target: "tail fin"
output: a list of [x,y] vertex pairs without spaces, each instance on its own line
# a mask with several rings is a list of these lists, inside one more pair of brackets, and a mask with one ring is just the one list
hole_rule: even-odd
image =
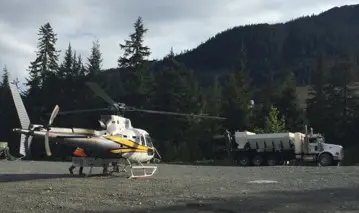
[[[9,86],[14,102],[18,115],[22,129],[29,129],[30,125],[30,120],[22,100],[17,88],[17,86],[13,83],[9,83]],[[32,136],[21,135],[20,142],[20,149],[19,151],[21,155],[25,156],[28,151],[31,144],[32,138]]]

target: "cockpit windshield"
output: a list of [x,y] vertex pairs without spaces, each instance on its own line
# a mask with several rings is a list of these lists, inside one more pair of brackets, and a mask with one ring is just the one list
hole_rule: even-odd
[[147,133],[145,136],[146,142],[148,147],[153,147],[153,144],[151,139],[149,135]]

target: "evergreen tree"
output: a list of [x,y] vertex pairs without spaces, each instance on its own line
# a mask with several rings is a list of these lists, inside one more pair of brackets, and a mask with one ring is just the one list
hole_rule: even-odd
[[[41,122],[40,118],[48,109],[53,108],[53,104],[55,97],[53,94],[54,90],[56,90],[52,84],[59,73],[58,61],[59,51],[55,47],[57,39],[57,34],[54,33],[53,29],[49,22],[40,27],[38,35],[39,37],[37,46],[36,57],[34,61],[30,62],[30,65],[28,69],[29,73],[29,78],[26,78],[26,85],[30,87],[26,92],[25,100],[28,104],[32,106],[28,113],[34,116],[34,122]],[[47,85],[45,90],[44,85]],[[46,102],[43,100],[46,99]]]
[[27,81],[27,85],[32,88],[36,87],[40,87],[49,75],[58,73],[58,59],[60,51],[56,50],[55,46],[57,41],[57,34],[54,33],[53,29],[50,24],[51,23],[46,23],[40,27],[38,35],[39,36],[36,54],[36,59],[30,63],[29,72],[30,77]]
[[264,126],[263,128],[257,128],[255,131],[259,133],[273,133],[286,132],[285,121],[284,119],[279,117],[280,116],[279,111],[277,108],[272,105],[270,108],[269,114],[265,117],[265,121]]
[[80,53],[77,57],[76,51],[74,51],[73,56],[73,65],[72,69],[75,75],[79,77],[83,77],[87,74],[89,73],[87,71],[83,64],[82,59],[82,57]]
[[311,126],[319,132],[325,133],[327,140],[333,140],[347,138],[347,140],[340,140],[343,141],[350,141],[352,133],[347,132],[353,127],[350,127],[354,121],[357,113],[358,99],[354,92],[352,85],[356,80],[356,73],[357,67],[352,57],[346,57],[336,60],[331,59],[331,63],[328,63],[329,59],[325,59],[324,57],[320,57],[318,61],[318,68],[314,73],[312,89],[311,93],[312,95],[308,102],[307,116],[310,122]]
[[328,104],[328,96],[326,91],[326,87],[328,79],[329,67],[328,61],[324,55],[319,55],[316,64],[317,64],[316,68],[312,73],[312,79],[309,92],[309,97],[307,101],[307,117],[311,126],[320,132],[325,132],[326,128],[323,124],[327,124],[328,120],[328,115],[330,114]]
[[149,30],[144,28],[143,22],[141,17],[138,17],[134,25],[135,32],[129,35],[130,39],[129,40],[125,40],[125,44],[120,44],[121,49],[124,49],[124,55],[118,59],[118,66],[121,68],[128,68],[133,71],[137,71],[146,59],[151,53],[149,47],[145,46],[144,47],[143,41],[144,43],[144,34]]
[[293,131],[297,131],[303,127],[304,123],[304,115],[302,111],[299,107],[296,90],[296,84],[295,77],[293,72],[289,72],[286,76],[282,84],[281,93],[281,95],[278,101],[277,106],[280,113],[285,119],[286,126],[289,130]]
[[227,117],[226,123],[226,127],[230,130],[241,130],[245,129],[250,128],[249,121],[251,113],[250,112],[251,89],[249,86],[249,79],[247,73],[241,72],[232,72],[229,74],[229,78],[223,89],[223,109],[224,117]]
[[[201,112],[202,106],[200,95],[200,91],[192,74],[187,68],[175,60],[173,59],[165,59],[163,63],[162,69],[157,71],[155,76],[156,84],[154,89],[155,95],[152,104],[153,108],[157,110],[161,110],[184,113],[192,113],[197,114]],[[188,131],[197,123],[195,119],[179,116],[153,115],[151,120],[156,123],[152,125],[151,130],[161,142],[159,150],[165,150],[164,160],[173,160],[184,152],[190,152],[190,158],[196,155],[192,152],[200,152],[198,148],[187,150],[186,151],[187,143],[191,143],[191,147],[196,147],[196,141],[190,135],[192,134]],[[160,126],[162,128],[154,128]]]
[[170,58],[168,59],[173,59],[175,56],[173,49],[173,47],[171,47],[170,52],[164,57],[165,59]]
[[223,112],[226,118],[226,128],[230,130],[241,130],[246,129],[251,127],[250,121],[251,115],[250,103],[252,96],[251,81],[250,76],[250,72],[247,66],[247,55],[245,47],[242,42],[239,56],[240,58],[239,63],[233,71],[229,73],[229,78],[225,85],[223,89]]
[[102,57],[102,53],[100,51],[100,45],[98,40],[97,40],[93,42],[93,45],[91,49],[91,53],[89,57],[88,58],[87,71],[91,76],[95,76],[99,74],[101,70],[102,66],[102,61],[103,61]]
[[0,85],[0,86],[5,87],[7,87],[9,83],[9,74],[8,70],[6,66],[4,66],[3,70],[2,81]]
[[68,78],[73,76],[73,70],[74,62],[75,62],[73,59],[71,43],[69,43],[67,50],[66,49],[63,62],[61,65],[59,71],[59,77],[61,78],[65,77]]

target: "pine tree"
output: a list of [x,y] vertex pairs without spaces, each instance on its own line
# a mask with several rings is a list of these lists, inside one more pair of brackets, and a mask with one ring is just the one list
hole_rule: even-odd
[[149,47],[143,45],[144,39],[144,34],[149,30],[144,28],[143,22],[141,17],[138,17],[134,25],[135,32],[129,35],[130,39],[129,40],[125,40],[125,44],[120,44],[120,48],[125,50],[124,51],[124,55],[118,59],[118,66],[121,68],[128,68],[133,71],[137,71],[141,66],[146,59],[151,53]]
[[280,114],[278,109],[272,105],[270,106],[270,110],[267,116],[265,118],[264,128],[257,128],[255,131],[259,133],[274,133],[285,132],[286,130],[284,117],[280,118]]
[[89,73],[87,71],[83,64],[82,59],[82,57],[80,53],[77,57],[77,55],[76,51],[74,51],[73,56],[73,64],[72,69],[74,73],[77,77],[82,77],[86,75],[87,74]]
[[1,87],[7,87],[9,83],[9,73],[7,67],[8,66],[4,66],[3,70],[2,81],[0,84]]
[[[200,95],[200,91],[191,71],[187,69],[184,65],[173,59],[164,59],[162,68],[156,72],[155,80],[157,81],[154,89],[155,93],[154,98],[152,101],[152,109],[161,110],[184,113],[191,113],[198,114],[201,112],[203,104]],[[160,146],[163,151],[168,153],[164,158],[169,159],[173,156],[179,156],[181,152],[185,152],[187,150],[178,150],[188,147],[186,143],[191,143],[191,147],[196,147],[197,141],[192,137],[190,137],[191,133],[190,131],[196,123],[195,119],[179,116],[154,115],[151,120],[154,122],[150,128],[154,135],[156,135],[157,139],[164,142]],[[199,152],[199,149],[193,149],[189,151]],[[163,128],[154,128],[159,126]]]
[[249,120],[249,113],[250,109],[249,106],[251,98],[250,89],[246,81],[247,77],[241,73],[233,72],[229,74],[229,78],[223,90],[223,105],[224,117],[227,117],[226,124],[226,128],[233,130],[239,130],[248,128]]
[[170,52],[163,58],[166,59],[173,59],[175,56],[173,49],[173,47],[171,47]]
[[36,59],[30,63],[29,72],[30,77],[27,81],[27,85],[31,87],[40,87],[49,75],[58,73],[58,59],[60,51],[56,50],[55,46],[57,41],[57,34],[54,33],[53,29],[50,24],[51,23],[46,23],[40,27],[38,35],[39,36],[38,41],[38,46],[37,44],[38,51],[36,51]]
[[277,104],[276,104],[281,115],[285,118],[286,126],[289,130],[296,131],[302,128],[304,124],[304,115],[300,108],[299,107],[296,90],[296,84],[295,77],[293,72],[289,72],[285,77],[285,78],[282,84],[281,93],[280,97]]
[[213,81],[211,88],[210,87],[207,91],[206,98],[206,111],[208,114],[216,116],[220,116],[222,113],[222,91],[223,89],[221,85],[220,84],[218,77],[216,76]]
[[312,79],[309,92],[309,97],[307,101],[306,117],[307,117],[310,125],[319,132],[327,132],[328,128],[328,124],[332,121],[330,120],[331,114],[328,92],[329,87],[328,82],[329,77],[330,79],[330,72],[329,72],[331,65],[328,58],[322,54],[317,57],[316,63],[316,69],[312,73]]
[[102,60],[103,62],[102,55],[102,54],[100,50],[100,44],[98,40],[97,40],[93,42],[93,45],[91,49],[91,53],[89,57],[88,58],[87,71],[90,75],[95,76],[99,74],[101,70],[102,66]]
[[74,62],[72,54],[73,54],[72,51],[71,43],[69,43],[67,50],[65,52],[63,63],[61,65],[59,71],[59,77],[61,78],[65,77],[68,78],[73,76],[73,68]]

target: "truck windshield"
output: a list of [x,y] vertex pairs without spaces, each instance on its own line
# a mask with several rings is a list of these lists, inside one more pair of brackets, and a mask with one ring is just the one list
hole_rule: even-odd
[[324,143],[325,141],[323,137],[318,137],[317,139],[318,143]]
[[314,137],[309,139],[309,143],[324,143],[325,141],[323,137]]

